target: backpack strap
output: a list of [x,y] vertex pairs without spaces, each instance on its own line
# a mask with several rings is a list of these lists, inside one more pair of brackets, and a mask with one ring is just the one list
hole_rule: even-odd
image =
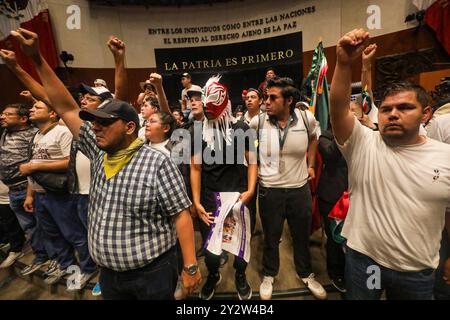
[[308,140],[308,145],[307,150],[309,150],[310,139],[310,135],[308,122],[307,118],[306,111],[303,110],[299,110],[304,124],[307,132]]
[[36,136],[39,132],[40,131],[36,131],[36,133],[35,133],[30,141],[30,144],[28,146],[28,160],[30,161],[32,159],[33,149],[34,140]]

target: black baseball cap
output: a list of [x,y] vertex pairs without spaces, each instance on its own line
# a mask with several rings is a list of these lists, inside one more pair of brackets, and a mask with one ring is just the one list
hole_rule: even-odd
[[190,74],[186,72],[187,73],[183,73],[182,75],[182,79],[184,77],[191,78],[191,75]]
[[107,88],[103,87],[92,87],[88,85],[81,83],[79,89],[80,92],[84,94],[88,93],[94,96],[99,96],[101,100],[101,101],[105,101],[107,99],[112,99],[113,97],[111,93]]
[[132,106],[126,102],[116,99],[110,99],[103,102],[98,108],[93,110],[89,109],[82,109],[79,113],[80,119],[88,121],[92,121],[96,119],[121,119],[127,122],[134,122],[139,129],[139,123],[140,123],[138,114]]

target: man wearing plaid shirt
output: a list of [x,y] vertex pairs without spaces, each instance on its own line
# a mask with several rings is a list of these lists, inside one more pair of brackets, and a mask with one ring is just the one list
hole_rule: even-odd
[[[128,103],[118,100],[107,100],[96,110],[84,110],[80,112],[75,101],[40,53],[37,34],[21,28],[11,33],[21,44],[24,51],[33,61],[54,109],[67,125],[75,138],[79,140],[81,150],[90,158],[92,167],[89,211],[88,220],[88,236],[90,253],[95,261],[101,268],[100,282],[104,299],[172,299],[177,280],[177,268],[175,248],[177,235],[182,249],[184,265],[182,276],[184,288],[188,294],[195,289],[201,279],[195,255],[194,234],[189,208],[191,203],[187,197],[181,175],[172,161],[159,152],[143,144],[137,137],[139,122],[137,113]],[[80,117],[93,123],[83,123]]]

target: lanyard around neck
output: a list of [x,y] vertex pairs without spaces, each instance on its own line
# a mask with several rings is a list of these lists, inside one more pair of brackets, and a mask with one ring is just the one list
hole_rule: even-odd
[[283,136],[282,137],[281,129],[279,126],[278,121],[277,124],[278,133],[279,141],[280,151],[282,151],[287,135],[292,121],[292,117],[290,115],[289,118],[285,127],[284,130]]

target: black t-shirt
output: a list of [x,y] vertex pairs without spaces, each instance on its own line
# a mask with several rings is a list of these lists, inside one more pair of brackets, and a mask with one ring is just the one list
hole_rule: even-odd
[[[201,138],[202,130],[196,130],[194,133],[194,127],[191,128],[191,149],[193,155],[202,151],[201,199],[201,202],[207,211],[211,211],[215,210],[214,192],[244,192],[248,189],[247,168],[244,164],[245,152],[249,150],[250,142],[251,138],[247,135],[242,135],[250,128],[244,121],[238,121],[231,126],[233,133],[233,143],[227,145],[222,135],[220,146],[216,138],[214,152],[207,145],[205,141]],[[201,150],[197,147],[197,151],[193,144],[197,134],[197,139],[202,139]],[[214,130],[215,135],[217,138],[217,130]],[[198,129],[202,128],[199,125]]]

